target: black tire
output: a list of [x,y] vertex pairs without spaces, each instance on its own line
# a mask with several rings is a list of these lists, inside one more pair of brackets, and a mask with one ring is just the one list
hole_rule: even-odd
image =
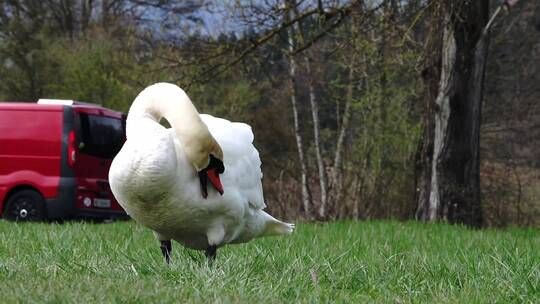
[[44,199],[42,197],[39,193],[33,190],[28,189],[17,192],[10,196],[6,203],[6,206],[3,213],[3,217],[6,219],[16,221],[41,221],[46,220]]

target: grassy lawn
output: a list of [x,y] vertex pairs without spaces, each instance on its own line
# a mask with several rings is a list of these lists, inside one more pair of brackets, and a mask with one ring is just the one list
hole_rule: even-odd
[[301,224],[291,237],[260,239],[245,245],[234,245],[218,250],[218,258],[213,266],[208,266],[202,253],[188,250],[173,243],[173,262],[169,268],[164,262],[158,245],[151,232],[132,222],[120,222],[109,224],[97,224],[73,222],[62,224],[17,224],[0,220],[0,302],[104,303],[109,302],[130,303],[241,302],[258,303],[325,302],[350,303],[371,302],[406,303],[410,302],[465,303],[519,303],[540,301],[540,232],[532,229],[485,230],[474,231],[459,227],[409,222],[346,222],[327,224]]

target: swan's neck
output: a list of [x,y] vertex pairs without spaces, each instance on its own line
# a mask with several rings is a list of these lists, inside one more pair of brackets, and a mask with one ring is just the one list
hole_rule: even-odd
[[222,151],[216,141],[210,133],[206,125],[201,120],[198,112],[185,92],[180,88],[175,85],[166,83],[159,83],[148,87],[139,94],[134,101],[129,111],[127,119],[127,138],[137,136],[136,126],[141,119],[150,118],[158,123],[163,116],[169,123],[182,143],[188,159],[193,165],[198,172],[207,167],[209,163],[209,154],[213,154],[216,157],[222,160],[223,156]]

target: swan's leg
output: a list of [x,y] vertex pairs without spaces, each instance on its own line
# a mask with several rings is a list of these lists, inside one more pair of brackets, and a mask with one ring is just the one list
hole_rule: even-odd
[[171,256],[172,247],[171,240],[161,240],[160,243],[160,247],[163,255],[167,264],[170,264],[170,254]]
[[207,258],[210,262],[212,262],[216,259],[217,251],[217,246],[215,245],[211,245],[213,246],[210,246],[206,249],[205,254]]
[[216,257],[217,248],[219,244],[222,244],[225,236],[225,230],[223,226],[219,220],[209,228],[207,232],[208,246],[205,252],[206,256],[210,262],[214,261]]
[[163,235],[156,231],[153,231],[155,237],[160,243],[160,248],[167,264],[171,263],[170,262],[170,258],[172,249],[171,238],[167,237],[168,236]]

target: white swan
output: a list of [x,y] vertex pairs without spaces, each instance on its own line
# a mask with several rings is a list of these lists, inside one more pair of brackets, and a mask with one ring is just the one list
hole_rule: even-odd
[[[144,89],[133,102],[127,117],[127,141],[113,161],[109,173],[109,180],[112,191],[119,203],[133,219],[154,231],[156,237],[161,243],[161,248],[167,262],[169,261],[172,239],[187,247],[205,251],[209,258],[214,259],[217,248],[225,244],[246,242],[257,237],[292,233],[294,225],[279,221],[263,211],[265,207],[261,182],[262,174],[258,152],[252,143],[253,133],[247,124],[235,123],[208,115],[200,115],[183,90],[175,85],[166,83],[158,83]],[[166,129],[158,123],[162,117],[168,120],[172,128]],[[207,179],[213,187],[206,188]]]

